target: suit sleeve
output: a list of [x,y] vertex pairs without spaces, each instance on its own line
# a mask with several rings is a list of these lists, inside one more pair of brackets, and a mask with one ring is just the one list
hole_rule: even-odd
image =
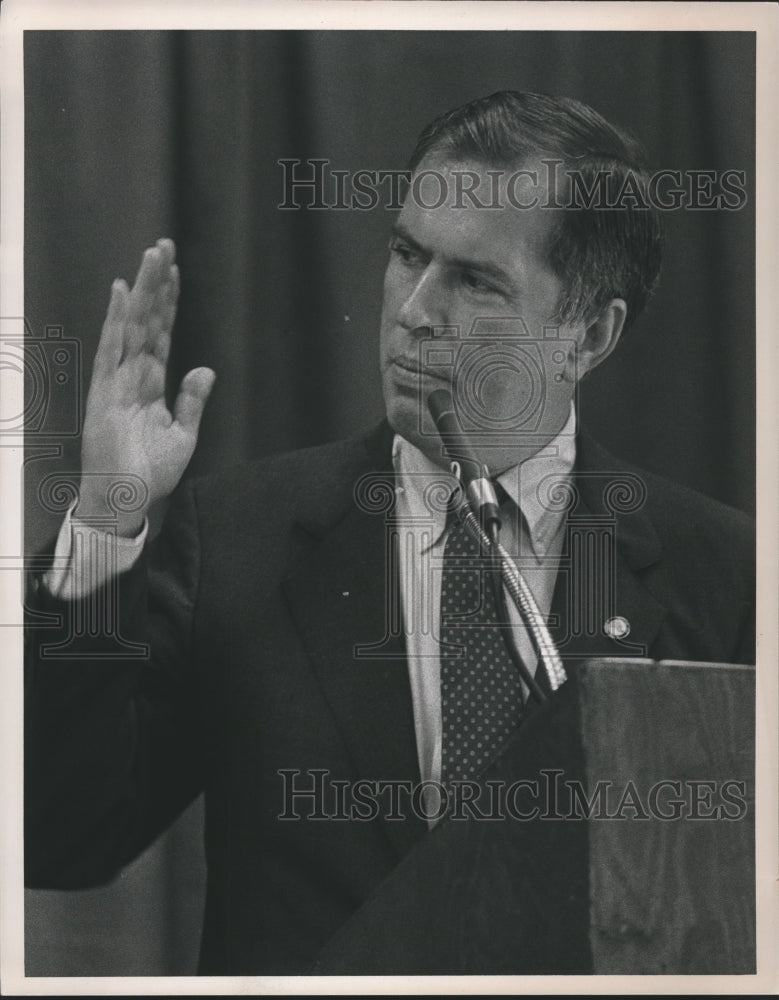
[[30,579],[25,653],[25,874],[28,886],[59,889],[88,887],[107,881],[155,839],[202,789],[202,759],[197,669],[192,652],[191,635],[198,593],[199,567],[198,528],[193,488],[186,486],[172,504],[159,538],[132,568],[87,597],[66,602],[49,595],[38,576]]

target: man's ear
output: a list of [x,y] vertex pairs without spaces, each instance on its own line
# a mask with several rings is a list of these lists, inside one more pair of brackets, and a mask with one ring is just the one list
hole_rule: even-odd
[[595,368],[610,355],[616,346],[623,329],[627,313],[627,307],[624,300],[615,297],[604,307],[596,318],[585,324],[583,334],[574,357],[573,353],[568,357],[566,377],[569,381],[576,381]]

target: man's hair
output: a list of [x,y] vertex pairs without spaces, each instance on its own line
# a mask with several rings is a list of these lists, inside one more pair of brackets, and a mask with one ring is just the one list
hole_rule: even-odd
[[[539,94],[502,91],[466,104],[439,117],[422,131],[408,165],[413,172],[428,154],[435,153],[456,160],[475,160],[493,168],[517,169],[531,161],[548,159],[563,160],[556,172],[565,179],[566,190],[554,192],[559,204],[565,206],[553,231],[548,252],[548,262],[565,287],[557,310],[560,322],[592,319],[614,298],[625,299],[628,310],[626,326],[642,311],[658,280],[663,242],[659,213],[647,197],[648,175],[642,148],[634,138],[612,125],[587,105],[573,99]],[[618,201],[618,208],[598,207],[596,202],[569,197],[573,172],[588,191],[598,184],[599,172],[606,172],[606,205]],[[639,197],[616,199],[626,183]],[[639,199],[644,208],[630,203]]]

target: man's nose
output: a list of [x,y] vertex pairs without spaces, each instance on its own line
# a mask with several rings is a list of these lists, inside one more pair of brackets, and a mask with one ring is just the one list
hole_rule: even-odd
[[409,330],[446,325],[447,299],[441,276],[433,266],[429,265],[414,284],[399,311],[398,318],[402,326]]

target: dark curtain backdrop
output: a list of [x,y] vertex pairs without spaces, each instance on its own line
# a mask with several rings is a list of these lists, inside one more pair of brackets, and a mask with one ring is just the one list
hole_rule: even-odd
[[[320,442],[367,428],[383,414],[376,356],[382,280],[391,211],[282,211],[281,157],[326,157],[332,169],[401,169],[422,125],[466,99],[509,87],[577,96],[640,137],[657,168],[746,171],[749,201],[741,212],[681,211],[666,216],[668,242],[661,288],[618,352],[583,386],[582,407],[587,423],[613,452],[751,512],[754,502],[754,36],[748,33],[272,32],[28,32],[25,38],[26,149],[25,234],[27,318],[36,337],[53,323],[82,344],[85,387],[113,277],[133,278],[143,248],[165,234],[178,241],[182,294],[173,355],[174,379],[194,365],[209,364],[219,373],[191,470],[212,470],[265,453]],[[33,975],[190,973],[195,967],[203,889],[199,803],[168,834],[110,887],[79,893],[29,892],[27,909],[27,972]],[[37,485],[48,472],[78,469],[78,439],[64,438],[53,448],[28,447],[26,532],[28,551],[39,546],[57,525],[36,500]],[[74,405],[72,396],[52,392],[50,420],[66,425]]]

